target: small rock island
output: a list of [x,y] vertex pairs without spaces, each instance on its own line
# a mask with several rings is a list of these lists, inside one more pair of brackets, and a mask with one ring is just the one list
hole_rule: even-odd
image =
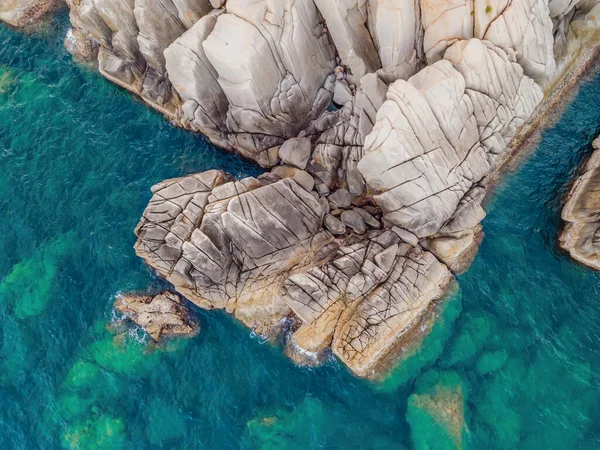
[[179,295],[172,292],[167,291],[154,295],[122,294],[115,299],[115,309],[144,329],[155,342],[159,342],[166,337],[190,337],[196,335],[200,330],[198,323],[192,319],[190,312]]

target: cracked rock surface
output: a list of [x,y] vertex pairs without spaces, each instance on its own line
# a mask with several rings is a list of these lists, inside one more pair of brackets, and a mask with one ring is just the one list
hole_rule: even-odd
[[262,335],[274,333],[283,319],[295,315],[304,323],[294,335],[297,345],[307,352],[321,352],[330,347],[351,370],[362,376],[372,376],[381,358],[388,355],[407,329],[411,328],[432,302],[442,296],[446,285],[453,279],[450,271],[429,252],[404,243],[395,232],[373,230],[363,236],[352,233],[336,238],[323,228],[325,210],[313,196],[291,178],[264,185],[252,177],[236,182],[220,171],[211,171],[165,182],[153,187],[153,197],[136,230],[139,239],[136,245],[136,252],[188,298],[204,308],[224,308]]
[[65,4],[60,0],[3,0],[0,4],[0,20],[14,27],[23,27],[33,25],[51,11],[58,7],[61,4]]
[[200,327],[190,316],[190,311],[184,304],[181,297],[175,293],[166,291],[156,295],[125,294],[118,296],[115,302],[115,309],[144,329],[154,341],[159,342],[162,338],[175,336],[184,337],[193,336],[199,332]]
[[329,345],[338,357],[357,375],[365,377],[375,376],[381,365],[406,332],[414,326],[435,300],[439,299],[452,279],[450,271],[431,254],[401,241],[396,233],[389,231],[382,232],[376,231],[354,244],[341,247],[332,261],[321,267],[316,267],[307,272],[293,275],[285,282],[284,298],[293,310],[303,320],[303,326],[293,335],[296,345],[311,352],[320,352]]
[[562,211],[562,219],[566,223],[560,236],[559,241],[562,248],[569,252],[574,259],[596,270],[600,270],[600,140],[596,139],[593,144],[595,150],[586,164],[582,167],[582,172],[576,180],[568,195],[568,199]]
[[237,182],[218,170],[204,173],[164,182],[152,188],[154,195],[136,230],[139,239],[136,245],[137,254],[143,258],[190,300],[208,309],[224,308],[259,333],[267,335],[291,311],[279,295],[280,286],[290,273],[316,263],[326,256],[327,245],[334,237],[322,228],[324,212],[318,201],[291,178],[264,185],[252,177]]
[[398,80],[389,88],[386,101],[377,114],[377,123],[365,143],[365,155],[357,166],[375,193],[374,199],[383,210],[385,223],[407,229],[419,237],[433,236],[452,218],[465,195],[495,168],[495,160],[506,150],[506,144],[529,116],[542,98],[541,90],[504,51],[485,42],[474,39],[455,43],[446,53],[445,59],[427,67],[406,81]]

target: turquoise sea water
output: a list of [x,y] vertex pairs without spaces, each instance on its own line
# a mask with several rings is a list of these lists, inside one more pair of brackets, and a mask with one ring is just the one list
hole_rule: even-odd
[[452,299],[419,351],[380,385],[356,379],[334,360],[318,370],[296,368],[278,348],[264,343],[224,313],[198,311],[203,331],[192,340],[172,342],[164,348],[148,348],[144,334],[126,324],[115,332],[111,305],[117,292],[165,287],[134,255],[132,231],[150,196],[149,186],[164,179],[217,167],[239,176],[260,173],[254,165],[212,147],[201,138],[169,125],[165,120],[95,73],[73,63],[62,47],[66,19],[63,14],[43,35],[27,36],[0,27],[0,449],[60,448],[311,449],[444,449],[456,441],[439,414],[429,415],[437,403],[431,398],[453,399],[459,391],[465,399],[464,447],[476,449],[593,449],[600,447],[600,276],[571,261],[556,248],[561,200],[600,125],[600,75],[583,85],[556,125],[544,132],[539,147],[498,187],[487,209],[484,243],[471,269],[459,278],[460,292]]

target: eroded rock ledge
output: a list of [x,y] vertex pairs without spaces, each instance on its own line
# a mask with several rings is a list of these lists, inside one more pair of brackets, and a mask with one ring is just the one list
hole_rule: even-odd
[[597,138],[593,143],[594,151],[589,159],[582,169],[582,172],[575,182],[569,193],[567,201],[562,212],[562,219],[566,222],[559,239],[560,246],[567,251],[576,260],[596,270],[600,270],[600,139]]

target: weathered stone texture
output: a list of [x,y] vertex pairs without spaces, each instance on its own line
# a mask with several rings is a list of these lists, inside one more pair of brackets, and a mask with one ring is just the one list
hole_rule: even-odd
[[575,182],[570,192],[566,203],[562,211],[562,218],[566,223],[560,237],[559,241],[562,248],[568,251],[573,258],[582,263],[600,271],[600,149],[600,138],[594,141],[594,152],[583,168],[581,173]]
[[197,334],[200,329],[199,325],[191,316],[189,309],[185,305],[179,295],[172,292],[166,291],[156,295],[122,294],[115,301],[115,308],[121,313],[144,329],[154,341],[158,342],[167,337],[188,337]]

